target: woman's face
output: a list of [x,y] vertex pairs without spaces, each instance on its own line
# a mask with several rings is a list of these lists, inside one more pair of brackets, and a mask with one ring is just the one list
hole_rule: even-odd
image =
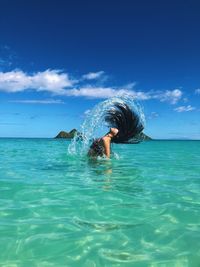
[[119,130],[116,128],[110,128],[110,131],[114,137],[115,136],[118,134]]

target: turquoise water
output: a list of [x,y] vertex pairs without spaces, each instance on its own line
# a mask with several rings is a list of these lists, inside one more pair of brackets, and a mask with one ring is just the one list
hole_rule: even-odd
[[90,161],[83,157],[76,157],[67,153],[68,141],[51,139],[0,139],[0,266],[6,267],[23,266],[83,266],[87,267],[104,266],[185,267],[200,267],[200,148],[200,141],[156,141],[146,142],[136,145],[114,145],[113,150],[119,155],[119,159]]

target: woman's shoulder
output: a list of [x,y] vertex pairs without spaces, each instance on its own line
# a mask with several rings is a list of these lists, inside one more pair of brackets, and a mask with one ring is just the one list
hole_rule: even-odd
[[110,141],[110,137],[106,136],[104,136],[100,139],[104,142],[102,143],[110,143],[111,139]]

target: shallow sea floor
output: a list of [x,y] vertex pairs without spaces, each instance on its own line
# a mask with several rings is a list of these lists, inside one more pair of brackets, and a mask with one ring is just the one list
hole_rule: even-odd
[[152,141],[134,145],[114,145],[113,150],[120,156],[111,160],[90,161],[85,157],[68,155],[67,148],[70,142],[61,140],[49,139],[0,139],[0,267],[55,266],[67,266],[102,267],[106,266],[163,267],[200,267],[200,141]]

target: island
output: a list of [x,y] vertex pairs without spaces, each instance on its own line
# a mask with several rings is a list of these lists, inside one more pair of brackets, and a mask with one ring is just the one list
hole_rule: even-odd
[[55,138],[61,138],[70,139],[74,138],[74,137],[77,132],[77,130],[76,129],[72,129],[70,132],[62,131],[61,131],[57,134]]

